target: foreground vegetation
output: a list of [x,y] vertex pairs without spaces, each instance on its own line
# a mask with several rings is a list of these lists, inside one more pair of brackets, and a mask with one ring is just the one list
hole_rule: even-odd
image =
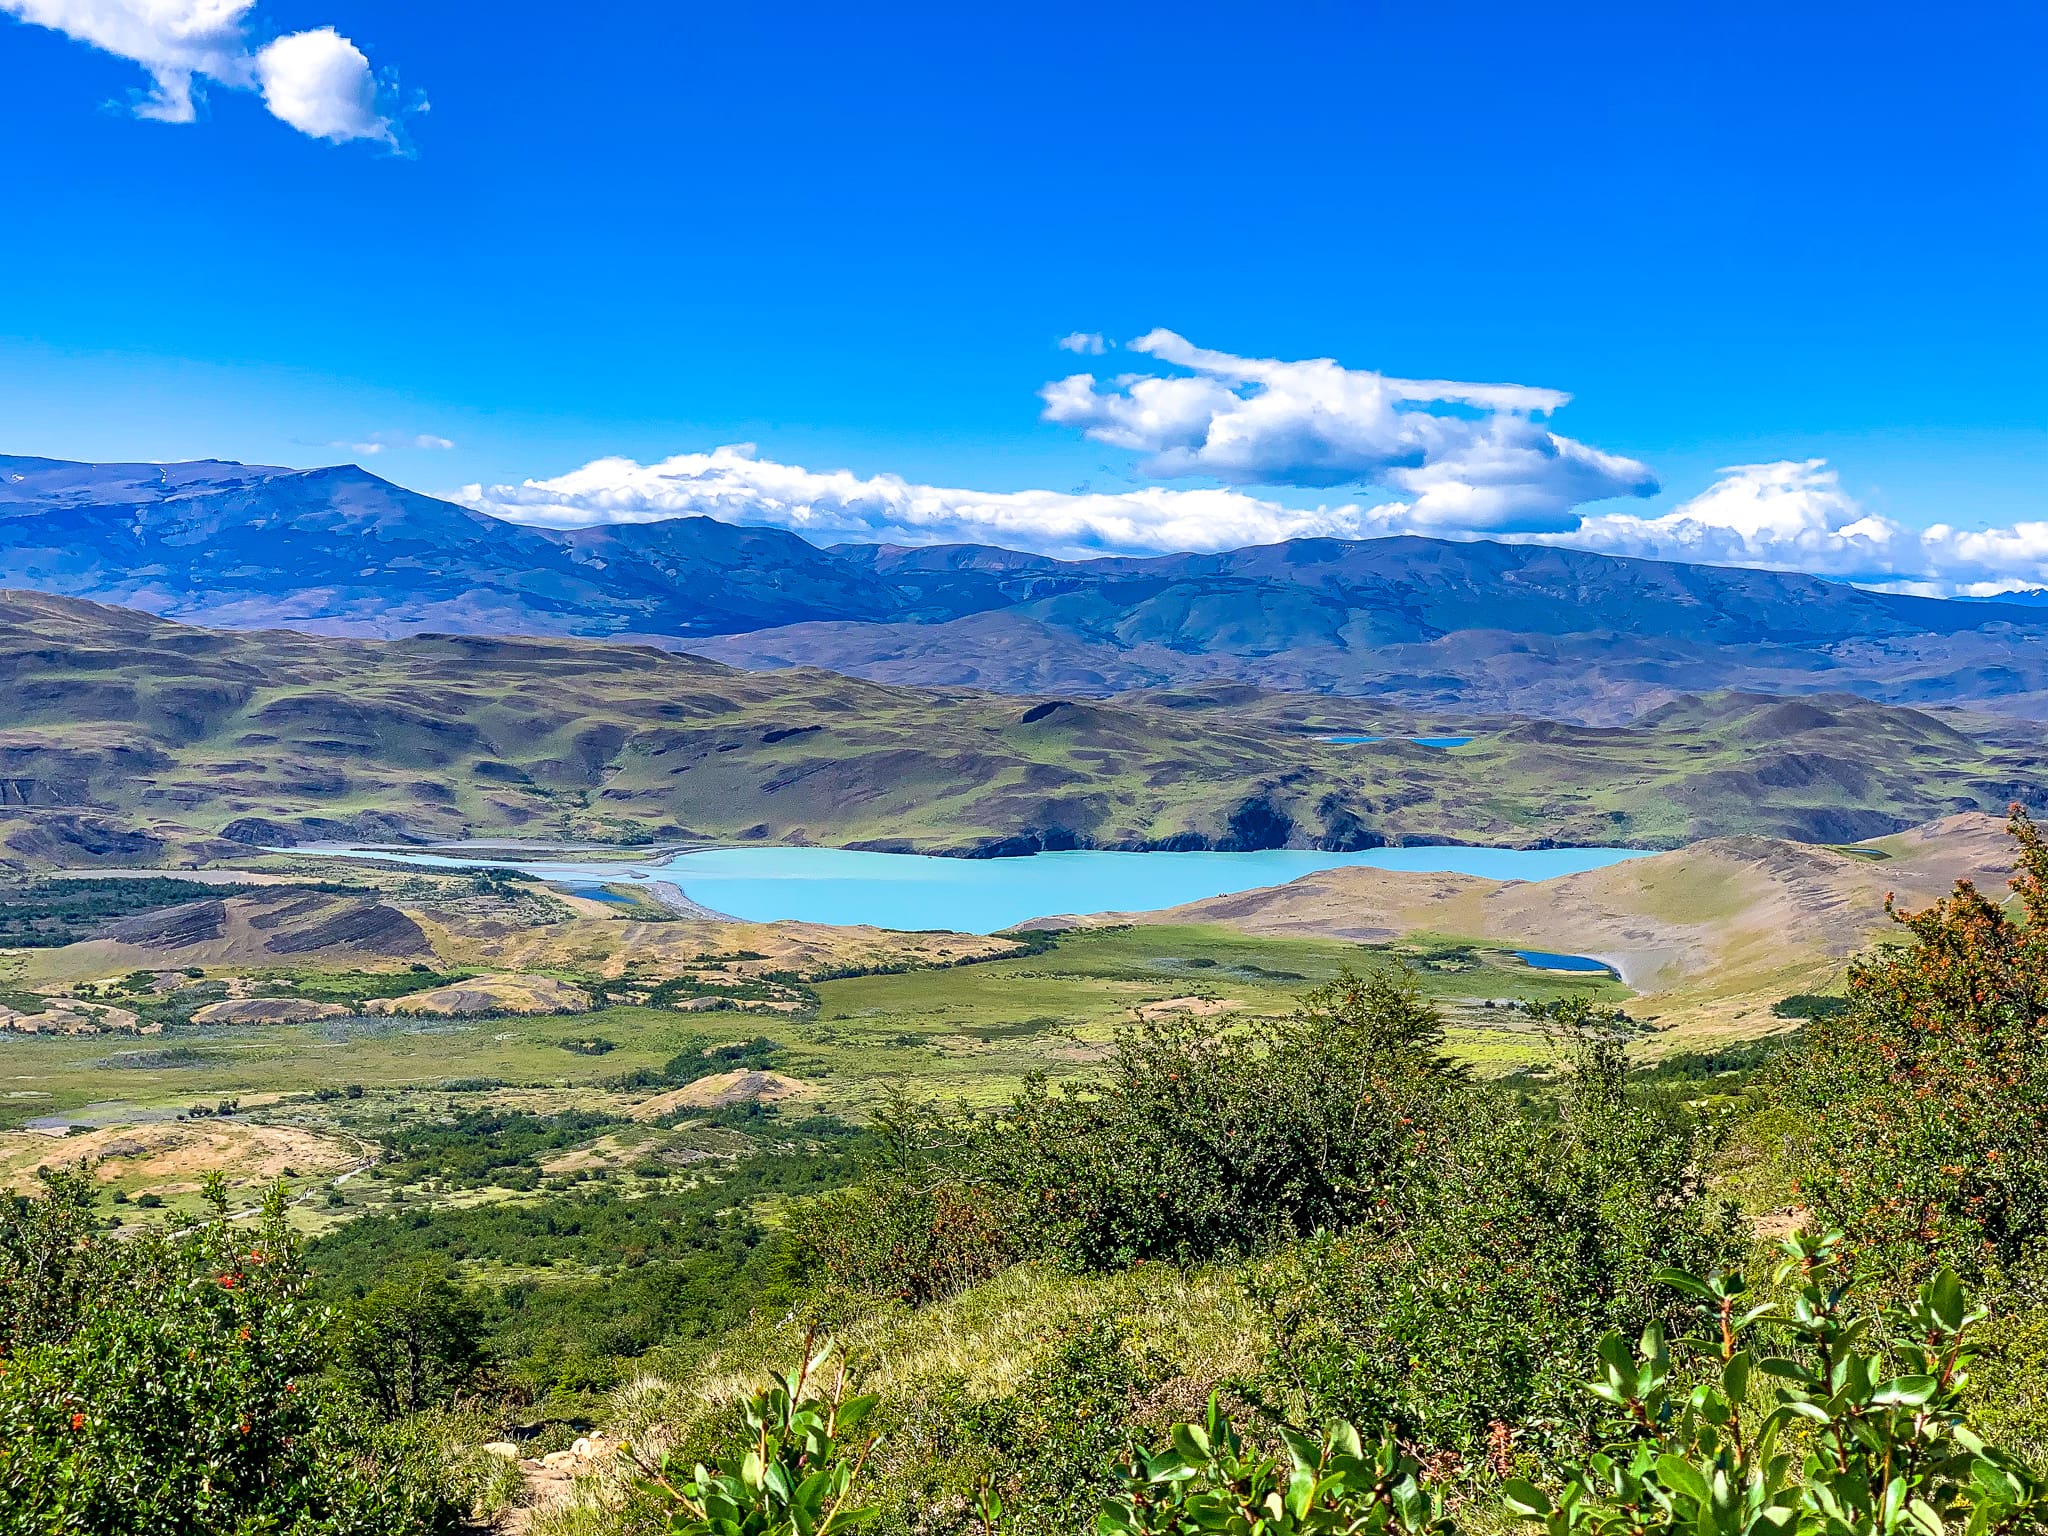
[[[1520,1014],[1545,1045],[1520,1069],[1475,1073],[1432,990],[1380,953],[1318,978],[1288,1011],[1137,1014],[1108,1032],[1106,1056],[998,1097],[870,1102],[859,1122],[759,1100],[682,1113],[666,1128],[603,1109],[487,1107],[418,1117],[355,1099],[396,1194],[298,1247],[278,1194],[254,1224],[210,1218],[111,1241],[80,1182],[62,1177],[0,1218],[0,1294],[11,1298],[0,1383],[0,1488],[17,1529],[433,1529],[512,1494],[476,1471],[478,1442],[508,1433],[535,1454],[599,1427],[628,1438],[533,1530],[819,1532],[857,1523],[896,1532],[1499,1531],[1524,1521],[1560,1536],[1661,1532],[2020,1532],[2044,1525],[2036,1473],[2048,1448],[2048,1233],[2048,850],[2022,817],[2012,911],[1963,886],[1853,968],[1844,1007],[1798,1005],[1804,1032],[1787,1048],[1630,1067],[1631,1026],[1593,989],[1561,989]],[[740,1071],[777,1072],[801,1055],[769,1033],[730,1043]],[[600,1181],[574,1177],[582,1147],[653,1132]],[[699,1037],[646,1070],[695,1082],[718,1042]]]

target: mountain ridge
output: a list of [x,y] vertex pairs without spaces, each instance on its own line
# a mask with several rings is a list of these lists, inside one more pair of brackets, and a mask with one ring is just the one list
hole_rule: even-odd
[[1405,706],[1621,721],[1681,694],[1730,687],[1785,692],[1844,689],[1899,703],[1968,702],[2028,718],[2048,715],[2048,614],[2036,607],[1876,593],[1809,575],[1636,559],[1547,546],[1395,536],[1370,540],[1302,539],[1215,553],[1061,559],[987,546],[815,545],[788,531],[690,517],[562,530],[525,526],[397,486],[351,464],[306,471],[218,462],[95,465],[0,455],[0,584],[116,603],[190,623],[373,638],[421,633],[522,634],[645,641],[757,670],[804,664],[892,684],[1106,695],[1131,689],[1241,680],[1264,688],[1374,697]]

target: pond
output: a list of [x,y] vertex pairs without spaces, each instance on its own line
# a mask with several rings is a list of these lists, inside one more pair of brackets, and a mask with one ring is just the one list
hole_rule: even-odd
[[1591,957],[1530,950],[1516,950],[1515,955],[1532,968],[1560,972],[1614,974],[1614,968],[1607,963]]
[[[1400,738],[1419,745],[1446,750],[1468,744],[1476,738],[1468,736],[1436,736]],[[1369,735],[1330,735],[1319,738],[1323,743],[1350,745],[1381,742],[1389,738]]]
[[680,888],[691,900],[715,911],[748,921],[796,920],[837,925],[865,924],[900,930],[998,931],[1037,916],[1149,910],[1284,883],[1321,870],[1358,866],[1426,873],[1450,872],[1503,880],[1543,881],[1645,856],[1640,850],[1610,847],[1516,850],[1462,846],[1385,848],[1351,853],[1281,850],[1236,853],[1072,851],[1002,859],[966,859],[821,848],[767,847],[698,850],[647,864],[487,860],[371,849],[318,850],[342,857],[370,857],[446,869],[494,863],[572,887],[661,881]]

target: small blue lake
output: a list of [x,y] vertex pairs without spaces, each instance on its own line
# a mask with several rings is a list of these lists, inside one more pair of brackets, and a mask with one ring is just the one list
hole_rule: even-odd
[[978,860],[820,848],[729,848],[692,851],[659,863],[515,862],[361,849],[334,853],[443,868],[471,868],[497,862],[573,888],[660,880],[678,886],[693,902],[748,921],[793,920],[907,930],[997,931],[1034,917],[1119,911],[1149,911],[1290,881],[1320,870],[1359,866],[1424,873],[1458,873],[1503,880],[1543,881],[1645,856],[1625,848],[1506,849],[1442,846],[1386,848],[1349,854],[1307,851],[1147,853],[1078,851]]
[[[1416,744],[1437,749],[1448,749],[1465,745],[1476,738],[1469,736],[1432,736],[1428,737],[1400,738]],[[1351,745],[1376,743],[1390,738],[1366,735],[1331,735],[1319,738],[1323,743],[1332,744]]]
[[1613,967],[1604,962],[1590,957],[1529,950],[1514,951],[1517,957],[1533,968],[1553,971],[1590,974],[1597,973],[1614,974]]

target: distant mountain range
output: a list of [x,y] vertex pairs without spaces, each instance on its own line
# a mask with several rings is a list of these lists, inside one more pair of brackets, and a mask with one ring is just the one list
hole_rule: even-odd
[[2005,605],[2048,607],[2048,588],[2031,588],[2009,591],[1986,597],[1970,597],[1963,600],[1974,602],[1989,602]]
[[2048,616],[2035,593],[2010,603],[1955,602],[1868,592],[1809,576],[1625,559],[1563,549],[1401,537],[1352,542],[1317,538],[1218,554],[1066,561],[986,547],[815,546],[791,533],[695,517],[567,531],[522,527],[394,485],[353,466],[304,471],[218,462],[94,465],[0,455],[0,585],[114,603],[202,625],[374,637],[425,632],[635,638],[757,669],[806,664],[891,683],[1093,695],[1212,681],[1380,698],[1404,706],[1619,722],[1682,693],[1729,687],[1778,692],[1849,691],[1898,703],[1960,703],[2031,718],[2048,716]]

